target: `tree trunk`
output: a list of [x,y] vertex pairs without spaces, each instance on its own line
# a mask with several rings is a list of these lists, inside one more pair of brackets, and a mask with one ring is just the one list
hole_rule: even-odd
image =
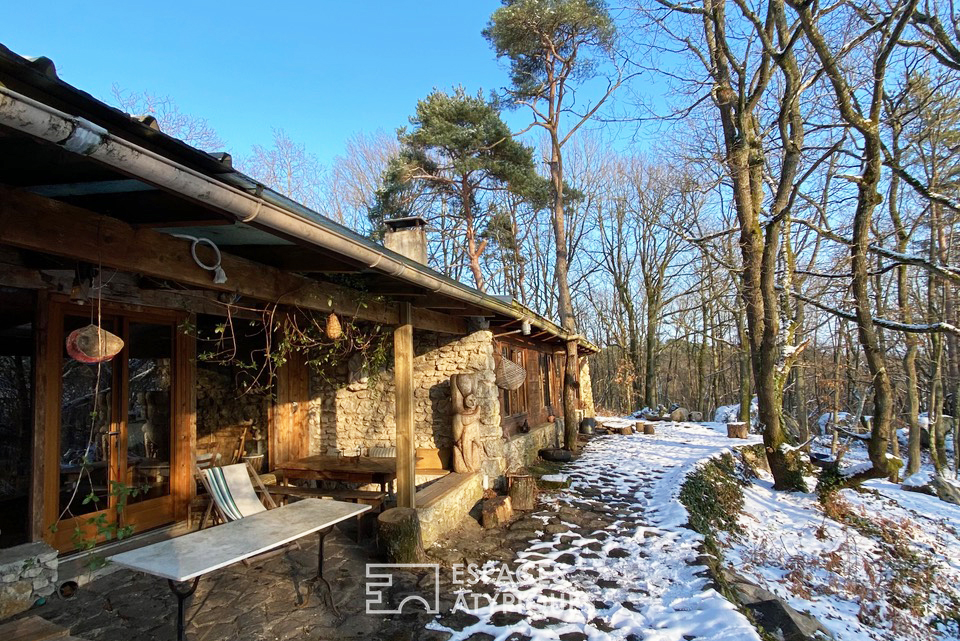
[[868,454],[874,470],[866,475],[881,477],[890,475],[890,466],[887,454],[892,414],[892,388],[873,318],[870,297],[868,248],[870,241],[870,230],[873,210],[882,200],[876,188],[880,180],[881,158],[880,140],[874,136],[864,136],[864,172],[858,187],[858,201],[853,223],[853,241],[850,247],[851,255],[851,276],[859,341],[871,376],[874,395],[874,415]]
[[653,409],[657,408],[658,400],[656,390],[657,356],[657,318],[659,313],[655,302],[648,299],[647,312],[647,328],[645,348],[646,371],[645,376],[645,392],[644,403],[648,408]]
[[377,517],[378,527],[378,539],[381,550],[389,563],[423,563],[426,558],[422,541],[420,525],[417,512],[414,508],[403,508],[399,507],[385,510]]
[[[551,131],[551,152],[550,175],[554,192],[553,213],[553,221],[556,257],[554,269],[557,286],[558,309],[562,328],[572,336],[576,334],[577,330],[568,278],[569,261],[565,228],[565,218],[563,192],[563,174],[561,148],[556,131]],[[567,340],[566,345],[566,359],[563,384],[564,423],[564,447],[575,453],[578,449],[577,400],[578,354],[577,340]]]

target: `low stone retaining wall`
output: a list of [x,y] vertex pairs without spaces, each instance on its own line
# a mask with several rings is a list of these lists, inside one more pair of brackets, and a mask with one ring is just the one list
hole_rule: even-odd
[[563,423],[562,419],[557,418],[554,423],[545,423],[531,429],[528,433],[516,435],[505,442],[504,447],[508,471],[513,471],[531,464],[537,460],[539,449],[562,446]]
[[[421,503],[418,497],[417,508],[424,547],[429,547],[458,526],[483,496],[483,478],[481,474],[447,476],[434,483],[448,485],[442,495]],[[433,487],[429,486],[423,492]]]
[[0,550],[0,621],[29,609],[38,599],[49,596],[56,591],[58,578],[58,553],[54,548],[43,542],[35,542]]

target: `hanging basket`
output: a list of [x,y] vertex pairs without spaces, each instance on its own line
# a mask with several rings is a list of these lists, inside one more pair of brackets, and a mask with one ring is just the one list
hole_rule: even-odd
[[524,382],[526,378],[526,370],[520,365],[511,360],[504,358],[499,353],[495,353],[495,369],[496,383],[499,388],[511,391],[517,390]]
[[66,340],[66,348],[69,355],[75,360],[85,363],[96,363],[110,360],[123,349],[124,343],[121,338],[95,325],[92,324],[76,330],[69,334]]
[[332,340],[338,340],[342,335],[342,326],[340,321],[335,313],[331,312],[328,316],[326,322],[326,336]]

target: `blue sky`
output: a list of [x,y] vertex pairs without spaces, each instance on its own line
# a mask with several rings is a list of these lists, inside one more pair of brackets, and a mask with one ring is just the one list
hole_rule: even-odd
[[[382,0],[361,2],[186,2],[172,1],[143,5],[127,2],[50,1],[7,3],[0,41],[21,55],[53,58],[62,79],[108,102],[113,82],[125,89],[169,95],[185,113],[208,119],[235,155],[245,155],[253,143],[270,144],[272,127],[282,128],[326,162],[342,150],[344,139],[357,131],[392,130],[406,123],[417,102],[435,86],[446,89],[462,82],[469,90],[498,88],[508,82],[504,64],[498,62],[480,32],[499,3],[495,0],[391,2]],[[512,127],[525,124],[526,114],[509,114]]]

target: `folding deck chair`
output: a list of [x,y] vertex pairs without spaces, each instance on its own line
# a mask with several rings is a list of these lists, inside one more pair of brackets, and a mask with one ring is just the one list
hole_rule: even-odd
[[[219,467],[214,466],[195,470],[211,500],[206,512],[201,520],[200,529],[204,527],[208,518],[213,512],[224,522],[233,521],[256,514],[277,506],[258,474],[249,463],[245,462]],[[262,494],[262,498],[257,496],[254,483]]]

